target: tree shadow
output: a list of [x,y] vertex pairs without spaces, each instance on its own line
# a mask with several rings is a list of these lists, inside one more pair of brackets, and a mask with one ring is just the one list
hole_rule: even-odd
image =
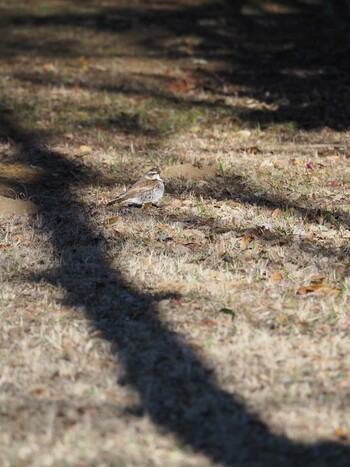
[[[235,101],[227,106],[239,114],[246,124],[266,126],[283,123],[294,123],[298,128],[315,129],[327,126],[338,131],[345,131],[350,125],[348,109],[350,101],[349,45],[326,18],[320,5],[294,0],[280,0],[270,7],[266,3],[246,0],[228,1],[223,0],[191,5],[175,3],[170,8],[151,5],[126,8],[115,6],[78,14],[67,13],[57,14],[15,16],[8,18],[7,28],[20,27],[42,28],[57,25],[61,27],[80,28],[101,32],[115,33],[120,36],[135,34],[141,25],[151,31],[134,40],[137,46],[149,56],[184,60],[183,65],[192,71],[196,70],[198,86],[203,86],[208,76],[207,66],[193,66],[192,60],[201,60],[208,64],[215,64],[216,81],[214,94],[221,94]],[[79,50],[76,45],[58,41],[54,48],[52,43],[30,44],[30,37],[25,44],[15,43],[11,50],[31,47],[42,55],[76,56]],[[251,108],[241,109],[239,99],[256,99],[256,105]],[[85,51],[87,56],[94,56],[94,50]],[[168,92],[167,98],[173,98]]]
[[[79,166],[64,158],[60,153],[44,149],[37,134],[23,131],[16,119],[0,111],[0,133],[11,139],[19,150],[15,162],[29,165],[33,162],[62,175],[59,180],[51,180],[26,186],[27,193],[39,206],[44,229],[50,233],[50,239],[59,259],[60,266],[32,279],[60,285],[65,291],[66,304],[84,309],[86,315],[105,340],[111,343],[113,353],[118,354],[125,370],[125,378],[119,384],[127,384],[134,388],[140,396],[141,408],[159,428],[176,435],[184,444],[224,465],[265,466],[281,465],[326,466],[330,465],[347,466],[350,458],[350,449],[338,442],[323,442],[311,444],[293,442],[282,435],[272,433],[268,426],[241,401],[238,395],[223,391],[218,385],[212,372],[187,343],[160,320],[157,303],[167,297],[148,294],[128,283],[122,272],[111,267],[107,254],[110,243],[90,218],[86,206],[75,198],[74,189],[81,179],[86,179]],[[303,94],[312,84],[314,80],[307,78],[299,85],[300,79],[291,74],[290,88],[278,87],[269,74],[263,75],[260,64],[265,62],[266,54],[246,43],[249,39],[255,45],[265,37],[271,47],[277,22],[280,33],[290,18],[270,17],[267,23],[261,23],[255,18],[241,18],[242,2],[232,2],[233,14],[226,24],[221,20],[224,10],[220,10],[222,3],[212,3],[205,6],[180,7],[174,12],[140,10],[136,20],[151,27],[155,26],[164,28],[163,36],[143,41],[143,46],[164,56],[168,53],[179,58],[189,56],[176,46],[167,52],[161,40],[164,36],[180,37],[195,33],[203,39],[201,45],[195,48],[195,53],[210,61],[218,51],[228,63],[238,57],[242,70],[233,75],[224,68],[222,75],[230,84],[246,83],[253,87],[254,96],[265,100],[267,92],[273,93],[272,100],[287,96],[283,111],[277,110],[272,117],[268,112],[256,116],[253,111],[246,115],[247,122],[266,117],[266,122],[285,121],[291,118],[301,127],[306,127],[305,121],[314,128],[327,123],[334,128],[345,129],[349,119],[342,113],[333,112],[325,119],[314,102],[301,114],[297,112],[303,100],[295,101],[294,89]],[[133,9],[117,8],[105,10],[94,22],[94,15],[87,18],[46,16],[44,20],[26,16],[22,21],[14,20],[10,24],[20,27],[23,24],[37,26],[62,24],[72,27],[78,23],[80,27],[121,32],[129,30]],[[295,53],[291,66],[297,69],[298,53],[303,54],[304,42],[300,39],[290,51],[282,51],[283,63],[276,65],[277,74]],[[333,84],[317,82],[323,94],[336,93],[337,110],[348,103],[347,90],[333,90]],[[246,202],[276,205],[276,201],[265,197],[255,198],[245,184]],[[305,27],[311,22],[309,17],[303,23],[302,37],[314,38]],[[67,49],[54,51],[65,56],[70,55],[70,44],[66,43]],[[306,53],[305,67],[311,68],[315,63]],[[42,55],[51,50],[51,44],[44,44]],[[214,26],[203,22],[214,18]],[[247,22],[255,25],[249,33]],[[291,2],[287,5],[296,4],[302,9],[301,2]],[[230,35],[228,40],[222,33],[223,29]],[[259,76],[259,84],[250,75]],[[235,197],[235,193],[230,192],[224,196]],[[338,66],[332,62],[332,72]],[[240,36],[243,27],[245,35]]]
[[15,162],[31,165],[33,161],[65,175],[58,181],[49,181],[27,186],[29,196],[39,205],[42,228],[50,233],[50,239],[58,257],[60,266],[32,279],[59,285],[65,290],[65,301],[71,306],[84,308],[86,315],[105,340],[111,343],[113,353],[117,353],[125,369],[125,379],[119,384],[128,384],[136,390],[140,397],[142,411],[147,414],[156,425],[168,432],[175,434],[184,444],[224,465],[323,465],[347,465],[350,454],[349,448],[333,441],[312,444],[294,443],[283,436],[272,433],[267,426],[240,401],[237,395],[227,393],[219,388],[211,372],[181,336],[170,330],[159,318],[157,304],[164,296],[150,295],[129,284],[123,276],[123,271],[111,268],[107,255],[109,244],[99,230],[88,217],[85,206],[74,198],[73,189],[79,178],[79,168],[58,153],[42,149],[35,135],[22,130],[17,122],[0,113],[0,126],[17,146],[18,152]]

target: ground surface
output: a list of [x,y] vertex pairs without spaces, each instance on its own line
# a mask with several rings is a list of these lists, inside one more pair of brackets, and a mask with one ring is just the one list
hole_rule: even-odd
[[[319,4],[309,1],[244,2],[174,1],[31,1],[0,1],[0,185],[1,319],[0,348],[0,463],[4,466],[187,466],[226,465],[249,466],[348,466],[350,457],[350,376],[349,299],[350,179],[349,52],[344,41],[323,16]],[[162,168],[167,192],[159,209],[104,208],[106,203],[153,165]]]

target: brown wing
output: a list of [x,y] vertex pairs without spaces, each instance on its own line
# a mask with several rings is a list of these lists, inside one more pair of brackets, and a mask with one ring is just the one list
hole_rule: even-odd
[[129,189],[122,193],[115,199],[106,204],[108,205],[107,206],[111,205],[128,198],[132,198],[136,195],[151,190],[154,186],[155,185],[154,180],[150,180],[143,177],[131,186]]
[[138,194],[143,193],[152,189],[155,187],[155,180],[141,179],[133,185],[125,192],[121,194],[118,198],[118,200],[126,199],[127,198],[131,198]]

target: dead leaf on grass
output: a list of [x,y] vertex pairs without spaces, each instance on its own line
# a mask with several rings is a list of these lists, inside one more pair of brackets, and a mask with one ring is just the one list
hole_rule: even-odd
[[277,283],[281,281],[283,277],[282,273],[280,272],[276,272],[272,274],[270,278],[270,282],[275,283]]
[[311,278],[311,285],[322,284],[323,284],[325,279],[325,275],[321,274],[317,275],[316,275]]
[[215,207],[219,207],[221,211],[231,211],[234,209],[238,208],[242,208],[242,204],[239,202],[226,200],[224,201],[220,201],[215,204]]
[[282,325],[286,324],[286,323],[288,320],[288,315],[284,314],[281,314],[276,317],[275,321],[278,325]]
[[303,286],[298,288],[296,292],[297,295],[318,294],[327,295],[335,295],[339,294],[341,289],[337,287],[333,286],[328,286],[324,284],[312,284],[314,285]]
[[194,204],[194,200],[192,199],[183,199],[185,200],[181,200],[181,204],[187,206],[192,205]]
[[210,326],[210,327],[215,325],[216,323],[216,322],[210,319],[203,319],[201,322],[201,324],[206,326]]
[[177,78],[172,81],[168,86],[168,90],[171,92],[176,93],[185,93],[191,91],[194,85],[193,84],[187,77],[185,78]]
[[45,395],[46,391],[46,388],[43,386],[34,386],[34,387],[30,389],[30,393],[35,396],[41,396]]
[[62,346],[65,356],[65,358],[69,360],[73,360],[75,358],[76,354],[76,353],[73,346],[71,342],[65,341]]
[[119,230],[114,228],[113,231],[114,236],[121,238],[124,238],[126,233],[124,230]]
[[203,239],[206,237],[205,233],[200,230],[196,229],[186,229],[185,231],[184,229],[183,235],[186,237],[195,237]]
[[87,154],[92,152],[92,148],[90,146],[86,145],[81,145],[76,152],[76,155],[82,155]]
[[151,203],[146,203],[140,208],[140,212],[148,211],[153,208],[153,204]]
[[104,221],[104,224],[107,225],[112,225],[116,223],[119,219],[119,216],[113,216],[109,218]]
[[245,149],[245,152],[249,154],[253,154],[254,155],[262,153],[262,149],[261,151],[257,146],[251,146],[253,147],[249,147]]
[[220,235],[225,234],[233,231],[235,226],[231,225],[233,226],[224,227],[218,226],[213,228],[211,233],[214,234]]
[[246,236],[241,240],[240,244],[240,248],[241,250],[245,250],[248,246],[254,239],[254,237],[250,236]]
[[345,428],[341,427],[338,428],[334,430],[334,435],[338,438],[344,440],[345,440],[349,437],[349,433],[348,432]]
[[99,338],[103,336],[103,332],[100,330],[95,330],[90,333],[90,338]]
[[281,218],[283,213],[282,213],[281,209],[278,208],[276,209],[272,212],[272,218]]
[[336,181],[332,181],[330,186],[336,188],[341,186],[341,185],[340,183]]
[[187,254],[191,252],[191,249],[187,246],[174,242],[174,245],[172,246],[172,250],[178,253],[183,254]]
[[55,73],[58,71],[57,67],[52,63],[47,63],[42,65],[42,69],[44,72]]

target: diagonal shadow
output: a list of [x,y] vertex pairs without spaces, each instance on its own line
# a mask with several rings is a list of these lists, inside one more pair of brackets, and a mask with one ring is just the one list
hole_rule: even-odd
[[191,348],[159,319],[156,302],[163,297],[143,293],[141,289],[129,284],[123,276],[123,271],[112,269],[107,258],[108,246],[102,234],[86,213],[86,206],[75,199],[74,190],[79,174],[79,168],[58,153],[43,149],[35,134],[22,130],[18,123],[4,114],[0,114],[0,127],[18,147],[18,155],[15,161],[30,165],[33,161],[63,174],[59,181],[51,181],[27,187],[29,196],[38,203],[44,227],[51,234],[50,239],[58,257],[60,266],[36,279],[60,285],[66,292],[66,300],[68,304],[84,308],[86,315],[105,340],[111,343],[112,352],[118,354],[125,371],[125,383],[134,388],[139,395],[143,410],[157,426],[177,436],[184,444],[224,465],[261,466],[283,465],[324,466],[329,465],[346,466],[350,457],[350,448],[334,442],[323,442],[310,445],[294,443],[282,435],[273,434],[257,415],[251,413],[237,395],[227,393],[219,388],[211,372]]
[[[244,203],[271,208],[294,209],[301,217],[310,222],[319,223],[320,218],[333,221],[335,225],[344,227],[348,229],[350,226],[350,217],[348,213],[338,209],[332,211],[321,206],[308,205],[309,201],[305,200],[304,204],[291,201],[286,194],[281,193],[272,195],[268,193],[261,187],[257,187],[253,188],[248,178],[244,176],[235,174],[226,177],[225,182],[219,189],[216,183],[211,187],[202,189],[197,187],[192,190],[194,194],[203,198],[212,198],[217,200],[228,199],[236,199]],[[133,89],[131,84],[129,88],[96,84],[90,83],[91,84],[82,83],[80,87],[100,91],[106,91],[109,93],[134,94],[147,95],[154,97],[176,101],[178,106],[183,106],[184,110],[189,105],[193,104],[197,105],[195,101],[191,101],[181,102],[175,97],[168,96],[161,93],[144,89]],[[163,135],[159,134],[156,129],[145,128],[140,123],[136,116],[129,116],[123,113],[116,115],[114,119],[109,119],[106,124],[125,132],[150,136],[161,139]],[[60,82],[51,78],[44,79],[27,73],[22,73],[15,76],[25,82],[29,82],[32,84],[38,84],[42,86],[48,86]],[[101,185],[112,185],[125,182],[124,177],[120,180],[115,177],[108,179],[105,177],[97,182]],[[180,194],[177,185],[173,183],[168,185],[168,193],[173,194]],[[96,125],[95,119],[90,121],[84,122],[83,126],[88,128]],[[198,103],[198,105],[210,106],[210,103]],[[262,195],[255,195],[256,191],[262,192]],[[93,184],[93,173],[91,182]],[[67,88],[72,85],[66,85]]]
[[[37,135],[24,132],[15,120],[11,120],[5,115],[0,115],[0,133],[4,133],[18,145],[18,161],[26,164],[39,163],[62,175],[60,180],[28,186],[27,193],[40,205],[40,213],[60,261],[60,267],[36,279],[59,284],[65,289],[67,303],[79,307],[84,307],[87,316],[105,339],[112,344],[112,351],[120,356],[125,368],[125,382],[138,391],[143,409],[158,426],[176,435],[185,444],[203,453],[216,462],[226,465],[331,465],[348,466],[350,449],[338,443],[325,442],[308,445],[292,442],[284,437],[273,434],[256,415],[252,414],[239,398],[220,389],[210,371],[201,360],[186,343],[160,320],[157,311],[157,303],[160,297],[144,293],[138,288],[129,284],[123,276],[123,270],[115,270],[110,267],[107,255],[109,246],[101,233],[88,215],[86,206],[75,199],[74,190],[78,179],[84,175],[77,166],[58,153],[41,149]],[[186,17],[185,30],[181,11],[170,19],[168,15],[153,13],[140,16],[140,20],[158,25],[166,22],[169,30],[179,35],[193,31],[193,27],[204,12],[193,7],[194,13]],[[116,30],[122,29],[120,21],[107,18],[114,10],[99,18],[98,29]],[[203,26],[198,32],[221,44],[223,39]],[[69,26],[74,25],[78,20],[67,17],[63,20]],[[121,11],[121,19],[133,16],[130,10]],[[47,25],[60,23],[59,17],[47,20]],[[217,48],[210,49],[208,42],[202,51],[216,52]],[[91,28],[91,19],[87,18],[86,27]],[[217,15],[215,4],[209,11]],[[343,125],[343,120],[338,119],[334,124]],[[155,49],[158,44],[144,44]],[[242,72],[238,79],[248,79]],[[255,66],[250,69],[251,73],[257,71]],[[165,51],[159,47],[163,57]]]
[[[218,59],[224,62],[220,69],[216,68],[216,93],[221,86],[228,89],[222,93],[228,97],[252,98],[264,105],[249,109],[231,106],[232,110],[239,113],[243,120],[251,125],[269,125],[292,122],[299,128],[318,129],[326,126],[343,132],[349,128],[349,53],[347,44],[326,19],[320,4],[293,0],[279,0],[276,4],[276,12],[265,10],[263,3],[246,0],[223,0],[198,3],[176,3],[170,8],[161,8],[152,3],[134,8],[111,3],[111,7],[102,7],[88,13],[54,13],[46,15],[30,14],[24,16],[14,15],[7,19],[6,26],[10,33],[1,47],[4,53],[15,53],[19,50],[40,51],[41,56],[72,57],[81,55],[81,44],[61,40],[56,43],[42,39],[28,37],[25,43],[19,41],[17,37],[11,37],[11,27],[33,29],[55,26],[86,29],[96,33],[105,32],[122,36],[133,33],[141,25],[146,25],[152,33],[135,40],[137,45],[147,56],[186,60],[193,56],[212,64]],[[200,81],[205,81],[207,72],[199,66],[197,70]],[[188,50],[184,45],[193,35],[197,40]],[[86,55],[95,56],[90,49]]]

